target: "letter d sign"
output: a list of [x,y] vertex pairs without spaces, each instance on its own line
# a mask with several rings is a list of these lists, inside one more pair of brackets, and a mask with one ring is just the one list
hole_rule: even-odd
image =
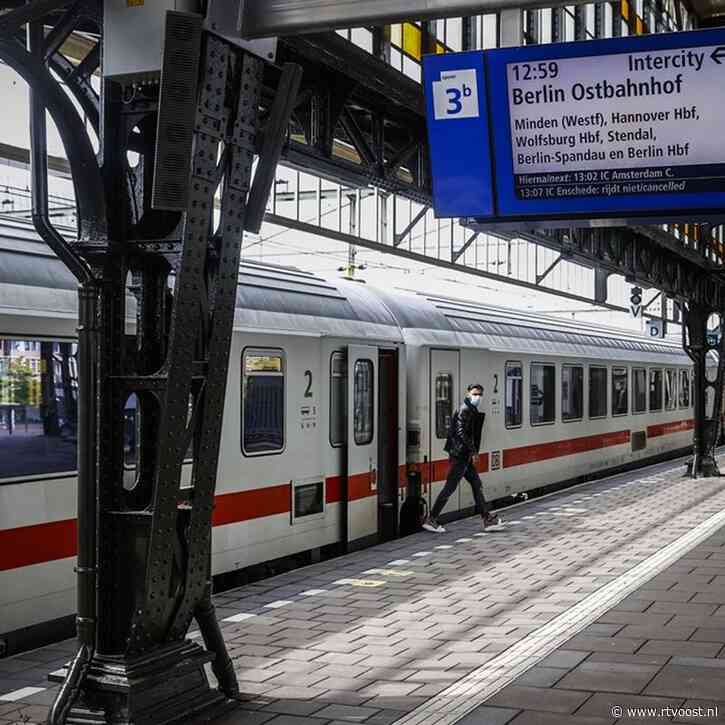
[[467,118],[474,118],[479,116],[476,73],[475,69],[441,71],[441,80],[432,82],[434,106],[434,120],[441,120]]

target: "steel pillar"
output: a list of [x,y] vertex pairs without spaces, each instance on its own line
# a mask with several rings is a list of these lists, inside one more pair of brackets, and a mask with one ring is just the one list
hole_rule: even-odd
[[[264,63],[244,50],[205,31],[201,15],[168,13],[160,91],[152,86],[135,87],[132,94],[116,82],[104,79],[100,100],[89,82],[100,58],[100,44],[77,66],[59,53],[64,39],[83,22],[95,21],[100,36],[99,4],[91,0],[68,2],[34,0],[0,21],[0,57],[24,77],[30,87],[32,210],[37,231],[79,279],[78,648],[49,713],[49,725],[155,724],[191,722],[228,708],[240,692],[211,601],[211,524],[242,236],[248,225],[259,225],[300,84],[301,69],[289,63],[282,69],[278,95],[261,102]],[[77,239],[67,240],[52,226],[48,211],[46,108],[53,117],[64,144],[76,191],[79,225]],[[98,132],[101,150],[97,159],[78,112],[50,72],[49,66],[65,81]],[[135,410],[136,447],[129,459],[125,437],[127,409]],[[132,294],[136,299],[136,331],[127,334],[127,305]],[[185,638],[193,617],[198,621],[205,646]],[[262,150],[254,193],[250,194],[253,161],[259,145]],[[221,188],[221,221],[213,228],[214,198]],[[203,667],[210,662],[220,689],[211,689]],[[260,106],[267,108],[263,143],[259,142]],[[182,488],[182,469],[191,472],[191,486]],[[128,150],[139,153],[138,166],[129,166]],[[17,42],[21,33],[26,35],[27,49]]]
[[719,340],[708,338],[708,321],[715,311],[705,304],[691,303],[683,307],[683,347],[694,363],[694,387],[693,391],[694,416],[693,456],[687,465],[687,472],[692,478],[718,476],[720,472],[715,457],[715,450],[720,433],[723,390],[725,338],[721,336]]

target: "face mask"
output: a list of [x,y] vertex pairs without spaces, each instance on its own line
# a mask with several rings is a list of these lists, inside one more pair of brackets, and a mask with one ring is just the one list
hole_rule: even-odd
[[478,408],[479,405],[481,400],[481,396],[479,395],[471,395],[469,399],[470,399],[471,404]]

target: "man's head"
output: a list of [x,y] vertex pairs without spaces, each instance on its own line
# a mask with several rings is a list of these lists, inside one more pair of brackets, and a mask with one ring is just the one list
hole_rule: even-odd
[[480,403],[483,392],[483,386],[479,384],[470,384],[467,388],[467,397],[472,404],[477,407]]

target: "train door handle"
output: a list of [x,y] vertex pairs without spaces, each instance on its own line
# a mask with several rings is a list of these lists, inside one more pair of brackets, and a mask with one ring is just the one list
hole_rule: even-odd
[[369,471],[370,491],[377,491],[377,471],[373,463],[372,457],[369,460]]

